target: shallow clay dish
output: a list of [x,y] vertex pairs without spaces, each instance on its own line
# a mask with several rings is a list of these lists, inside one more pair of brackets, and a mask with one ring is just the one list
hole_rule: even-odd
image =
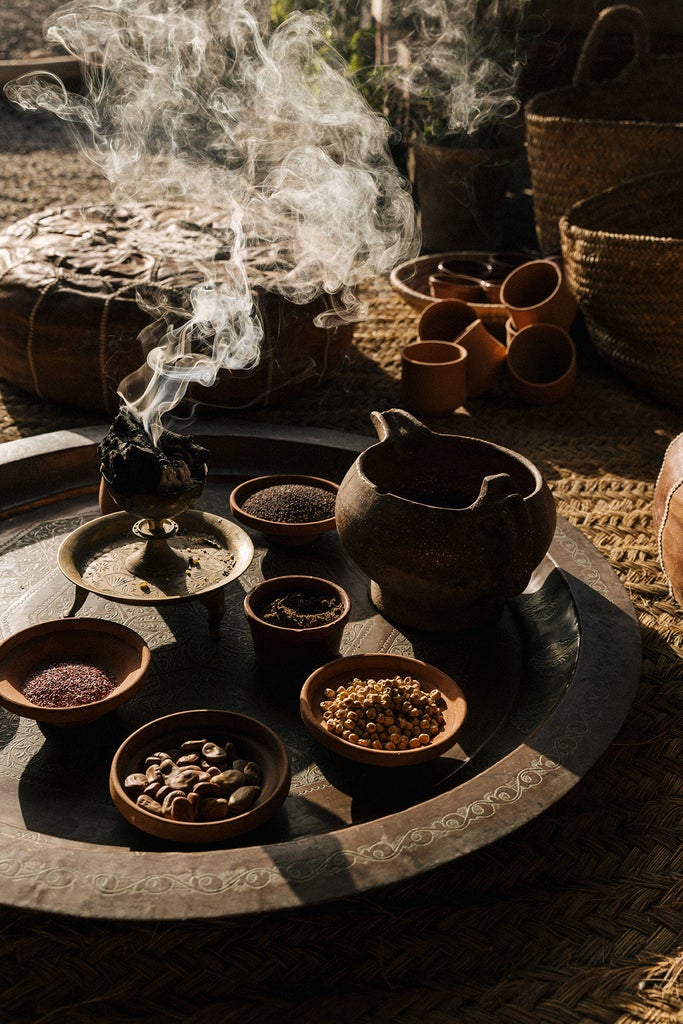
[[[109,781],[110,794],[115,805],[124,818],[137,828],[156,837],[177,842],[200,844],[224,841],[251,831],[269,820],[281,807],[289,792],[291,777],[289,759],[283,743],[275,733],[256,719],[223,710],[202,709],[179,712],[153,720],[132,733],[117,750],[112,762]],[[257,762],[263,774],[260,796],[248,811],[219,821],[191,822],[169,820],[140,808],[124,789],[126,776],[140,771],[146,757],[155,752],[179,747],[183,741],[194,738],[203,738],[215,742],[233,741],[238,757]]]
[[[390,275],[390,284],[406,303],[420,312],[437,300],[430,294],[429,277],[439,270],[439,265],[453,260],[474,259],[488,262],[490,254],[478,252],[446,252],[438,254],[425,255],[406,262],[393,269]],[[507,314],[504,306],[498,302],[481,302],[468,303],[483,322],[504,325]]]
[[[116,622],[92,618],[77,618],[73,617],[47,621],[17,632],[0,644],[0,704],[16,715],[43,723],[60,726],[78,725],[93,721],[130,700],[143,687],[150,665],[150,651],[141,637],[131,629]],[[30,675],[44,666],[64,661],[87,663],[102,669],[116,679],[117,685],[107,696],[95,702],[67,707],[47,707],[30,702],[22,693],[23,684]]]
[[322,534],[335,528],[336,522],[334,516],[307,522],[287,523],[268,520],[249,513],[243,508],[244,502],[258,492],[270,487],[292,485],[315,487],[336,494],[338,490],[338,484],[328,480],[307,475],[285,474],[277,474],[252,478],[241,483],[232,492],[230,498],[230,509],[235,519],[244,525],[261,533],[269,540],[280,544],[292,546],[303,545],[313,542]]
[[[411,657],[391,654],[369,653],[342,658],[324,665],[311,674],[303,685],[300,697],[300,712],[304,724],[317,741],[340,756],[358,762],[380,766],[401,767],[435,759],[454,745],[467,712],[467,704],[463,693],[454,680],[435,666]],[[320,706],[327,688],[336,689],[354,679],[390,679],[398,676],[410,676],[419,682],[423,690],[439,689],[442,697],[442,709],[445,719],[444,728],[427,746],[402,751],[375,750],[357,746],[328,731],[322,724],[323,710]]]

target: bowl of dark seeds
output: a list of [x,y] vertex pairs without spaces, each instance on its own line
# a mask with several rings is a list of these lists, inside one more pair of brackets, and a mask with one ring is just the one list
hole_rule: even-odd
[[283,743],[273,731],[256,719],[228,711],[203,709],[179,712],[151,721],[131,734],[118,749],[112,761],[109,782],[112,800],[123,817],[137,828],[149,834],[175,842],[201,844],[225,841],[253,830],[267,821],[280,809],[289,792],[291,773],[288,755]]
[[43,622],[15,633],[0,643],[0,705],[18,716],[57,726],[68,726],[88,723],[129,701],[145,684],[150,664],[150,651],[142,638],[127,626],[103,619],[73,617]]
[[244,612],[250,628],[256,661],[263,668],[280,672],[300,672],[325,663],[338,656],[345,626],[351,611],[351,601],[347,592],[333,581],[313,576],[290,575],[267,579],[256,585],[244,598]]
[[314,541],[322,534],[335,528],[335,506],[338,484],[325,479],[311,476],[291,474],[281,474],[252,478],[241,483],[232,492],[230,498],[230,508],[233,515],[241,524],[261,533],[270,541],[289,546],[309,544]]

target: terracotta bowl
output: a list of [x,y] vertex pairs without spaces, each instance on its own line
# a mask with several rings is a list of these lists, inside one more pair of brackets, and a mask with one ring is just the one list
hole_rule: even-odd
[[[435,666],[411,657],[391,654],[369,653],[342,658],[321,667],[311,674],[303,685],[300,697],[300,712],[304,725],[319,743],[343,757],[358,762],[380,766],[401,767],[435,759],[454,745],[467,713],[467,704],[463,693],[454,680]],[[377,750],[359,746],[329,731],[322,725],[323,713],[321,703],[328,688],[336,689],[356,678],[371,679],[393,678],[397,676],[410,677],[417,680],[424,691],[438,689],[441,694],[441,709],[445,718],[444,727],[428,745],[402,751]]]
[[[47,621],[27,628],[12,635],[0,644],[0,704],[16,715],[50,725],[71,726],[91,722],[130,700],[144,686],[150,666],[150,651],[141,637],[130,628],[112,621],[76,617]],[[85,662],[104,670],[115,678],[117,685],[108,696],[94,702],[66,707],[50,707],[32,703],[22,694],[22,686],[28,677],[43,666],[62,661]]]
[[278,474],[252,478],[241,483],[230,494],[230,510],[235,519],[244,525],[260,533],[270,541],[289,546],[305,545],[313,542],[325,532],[335,529],[336,523],[334,516],[308,522],[286,523],[268,520],[249,513],[243,507],[246,500],[261,490],[271,487],[291,484],[314,487],[333,493],[336,497],[339,485],[331,481],[313,476],[292,474]]
[[[153,720],[132,733],[121,745],[114,756],[110,771],[109,786],[112,800],[123,817],[137,828],[151,835],[175,842],[199,844],[219,842],[247,833],[268,821],[281,807],[289,792],[291,773],[288,755],[283,743],[273,731],[256,719],[223,710],[202,709],[179,712]],[[261,793],[249,810],[217,821],[190,822],[167,819],[140,807],[123,785],[127,777],[141,771],[147,756],[160,751],[173,752],[184,741],[196,738],[218,743],[233,742],[238,758],[256,762],[262,772]]]
[[[338,656],[345,625],[349,618],[351,609],[351,601],[347,592],[339,585],[329,580],[313,576],[289,575],[264,580],[247,594],[244,601],[244,612],[251,632],[256,660],[262,667],[288,673],[308,671]],[[274,599],[292,592],[301,592],[307,595],[319,595],[340,600],[341,611],[338,617],[328,623],[311,627],[281,626],[266,620],[262,617],[265,606]]]

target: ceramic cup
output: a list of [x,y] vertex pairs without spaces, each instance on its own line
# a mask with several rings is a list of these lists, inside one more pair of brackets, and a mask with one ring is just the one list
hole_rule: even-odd
[[418,323],[418,337],[422,340],[435,340],[452,341],[459,335],[472,323],[478,319],[477,313],[464,301],[457,299],[444,299],[431,304],[424,309]]
[[565,398],[574,388],[577,374],[576,349],[573,340],[567,332],[556,325],[534,324],[518,330],[507,348],[507,369],[512,390],[521,398],[531,404],[539,405],[552,404]]
[[460,256],[442,258],[438,264],[438,272],[446,274],[462,274],[469,275],[478,280],[487,276],[491,270],[491,264],[485,259],[479,259],[474,257]]
[[456,344],[465,349],[468,355],[466,369],[467,391],[468,397],[476,398],[494,386],[500,378],[503,372],[507,355],[507,348],[489,332],[481,320],[476,319],[455,340]]
[[521,328],[537,323],[554,324],[568,331],[576,315],[577,303],[568,286],[561,269],[554,260],[531,260],[512,271],[505,279],[501,287],[500,298],[515,326]]
[[517,328],[511,318],[508,318],[505,323],[505,341],[508,348],[511,342],[518,332],[518,328]]
[[404,347],[401,356],[402,373],[400,387],[400,397],[402,405],[411,412],[421,415],[447,415],[464,404],[467,398],[467,351],[460,345],[440,340],[421,340]]
[[480,302],[484,300],[484,294],[480,280],[469,275],[449,272],[440,272],[429,275],[429,285],[430,295],[436,299],[455,298],[467,302]]

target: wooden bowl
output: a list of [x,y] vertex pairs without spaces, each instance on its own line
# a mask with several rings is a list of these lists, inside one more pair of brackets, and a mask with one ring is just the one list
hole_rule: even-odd
[[[100,619],[72,617],[43,622],[15,633],[0,644],[0,704],[16,715],[50,725],[69,726],[91,722],[130,700],[144,685],[150,665],[150,651],[140,636],[130,628],[115,622]],[[82,662],[94,665],[114,677],[117,685],[106,697],[91,703],[60,707],[50,707],[33,703],[23,695],[22,688],[27,678],[41,667],[63,661]]]
[[[322,666],[310,675],[303,686],[300,697],[300,713],[305,726],[318,742],[342,757],[358,762],[380,766],[401,767],[435,759],[453,746],[467,713],[467,704],[463,693],[454,680],[435,666],[409,656],[375,653],[369,653],[342,658]],[[356,745],[330,732],[322,725],[323,713],[320,702],[325,699],[325,689],[336,689],[354,679],[391,679],[397,676],[410,677],[417,680],[424,691],[438,689],[441,694],[441,709],[445,718],[444,728],[426,746],[400,751],[376,750]]]
[[235,519],[244,525],[259,532],[270,541],[289,546],[305,545],[313,542],[323,533],[335,529],[336,523],[335,516],[307,522],[289,523],[267,520],[245,511],[244,502],[258,492],[270,487],[289,485],[298,485],[314,487],[333,493],[335,497],[340,485],[328,480],[307,475],[287,474],[277,474],[252,478],[239,484],[232,492],[230,498],[230,509]]
[[[132,733],[117,750],[111,765],[109,784],[112,800],[123,817],[137,828],[151,835],[176,842],[199,844],[219,842],[237,837],[262,825],[280,809],[289,792],[291,773],[288,755],[283,743],[273,731],[255,719],[224,710],[201,709],[179,712],[153,720]],[[138,806],[124,787],[124,781],[131,774],[144,771],[145,758],[153,753],[179,747],[182,742],[194,738],[203,738],[215,742],[233,741],[238,757],[257,762],[263,774],[260,795],[250,809],[234,816],[216,821],[195,822],[177,821],[161,817]]]
[[[421,311],[437,300],[430,293],[429,279],[431,275],[438,272],[439,264],[451,259],[468,258],[488,259],[489,253],[465,253],[449,252],[423,256],[400,265],[392,270],[389,282],[402,299],[415,309]],[[507,315],[505,307],[499,303],[472,302],[468,303],[484,323],[504,325]]]

